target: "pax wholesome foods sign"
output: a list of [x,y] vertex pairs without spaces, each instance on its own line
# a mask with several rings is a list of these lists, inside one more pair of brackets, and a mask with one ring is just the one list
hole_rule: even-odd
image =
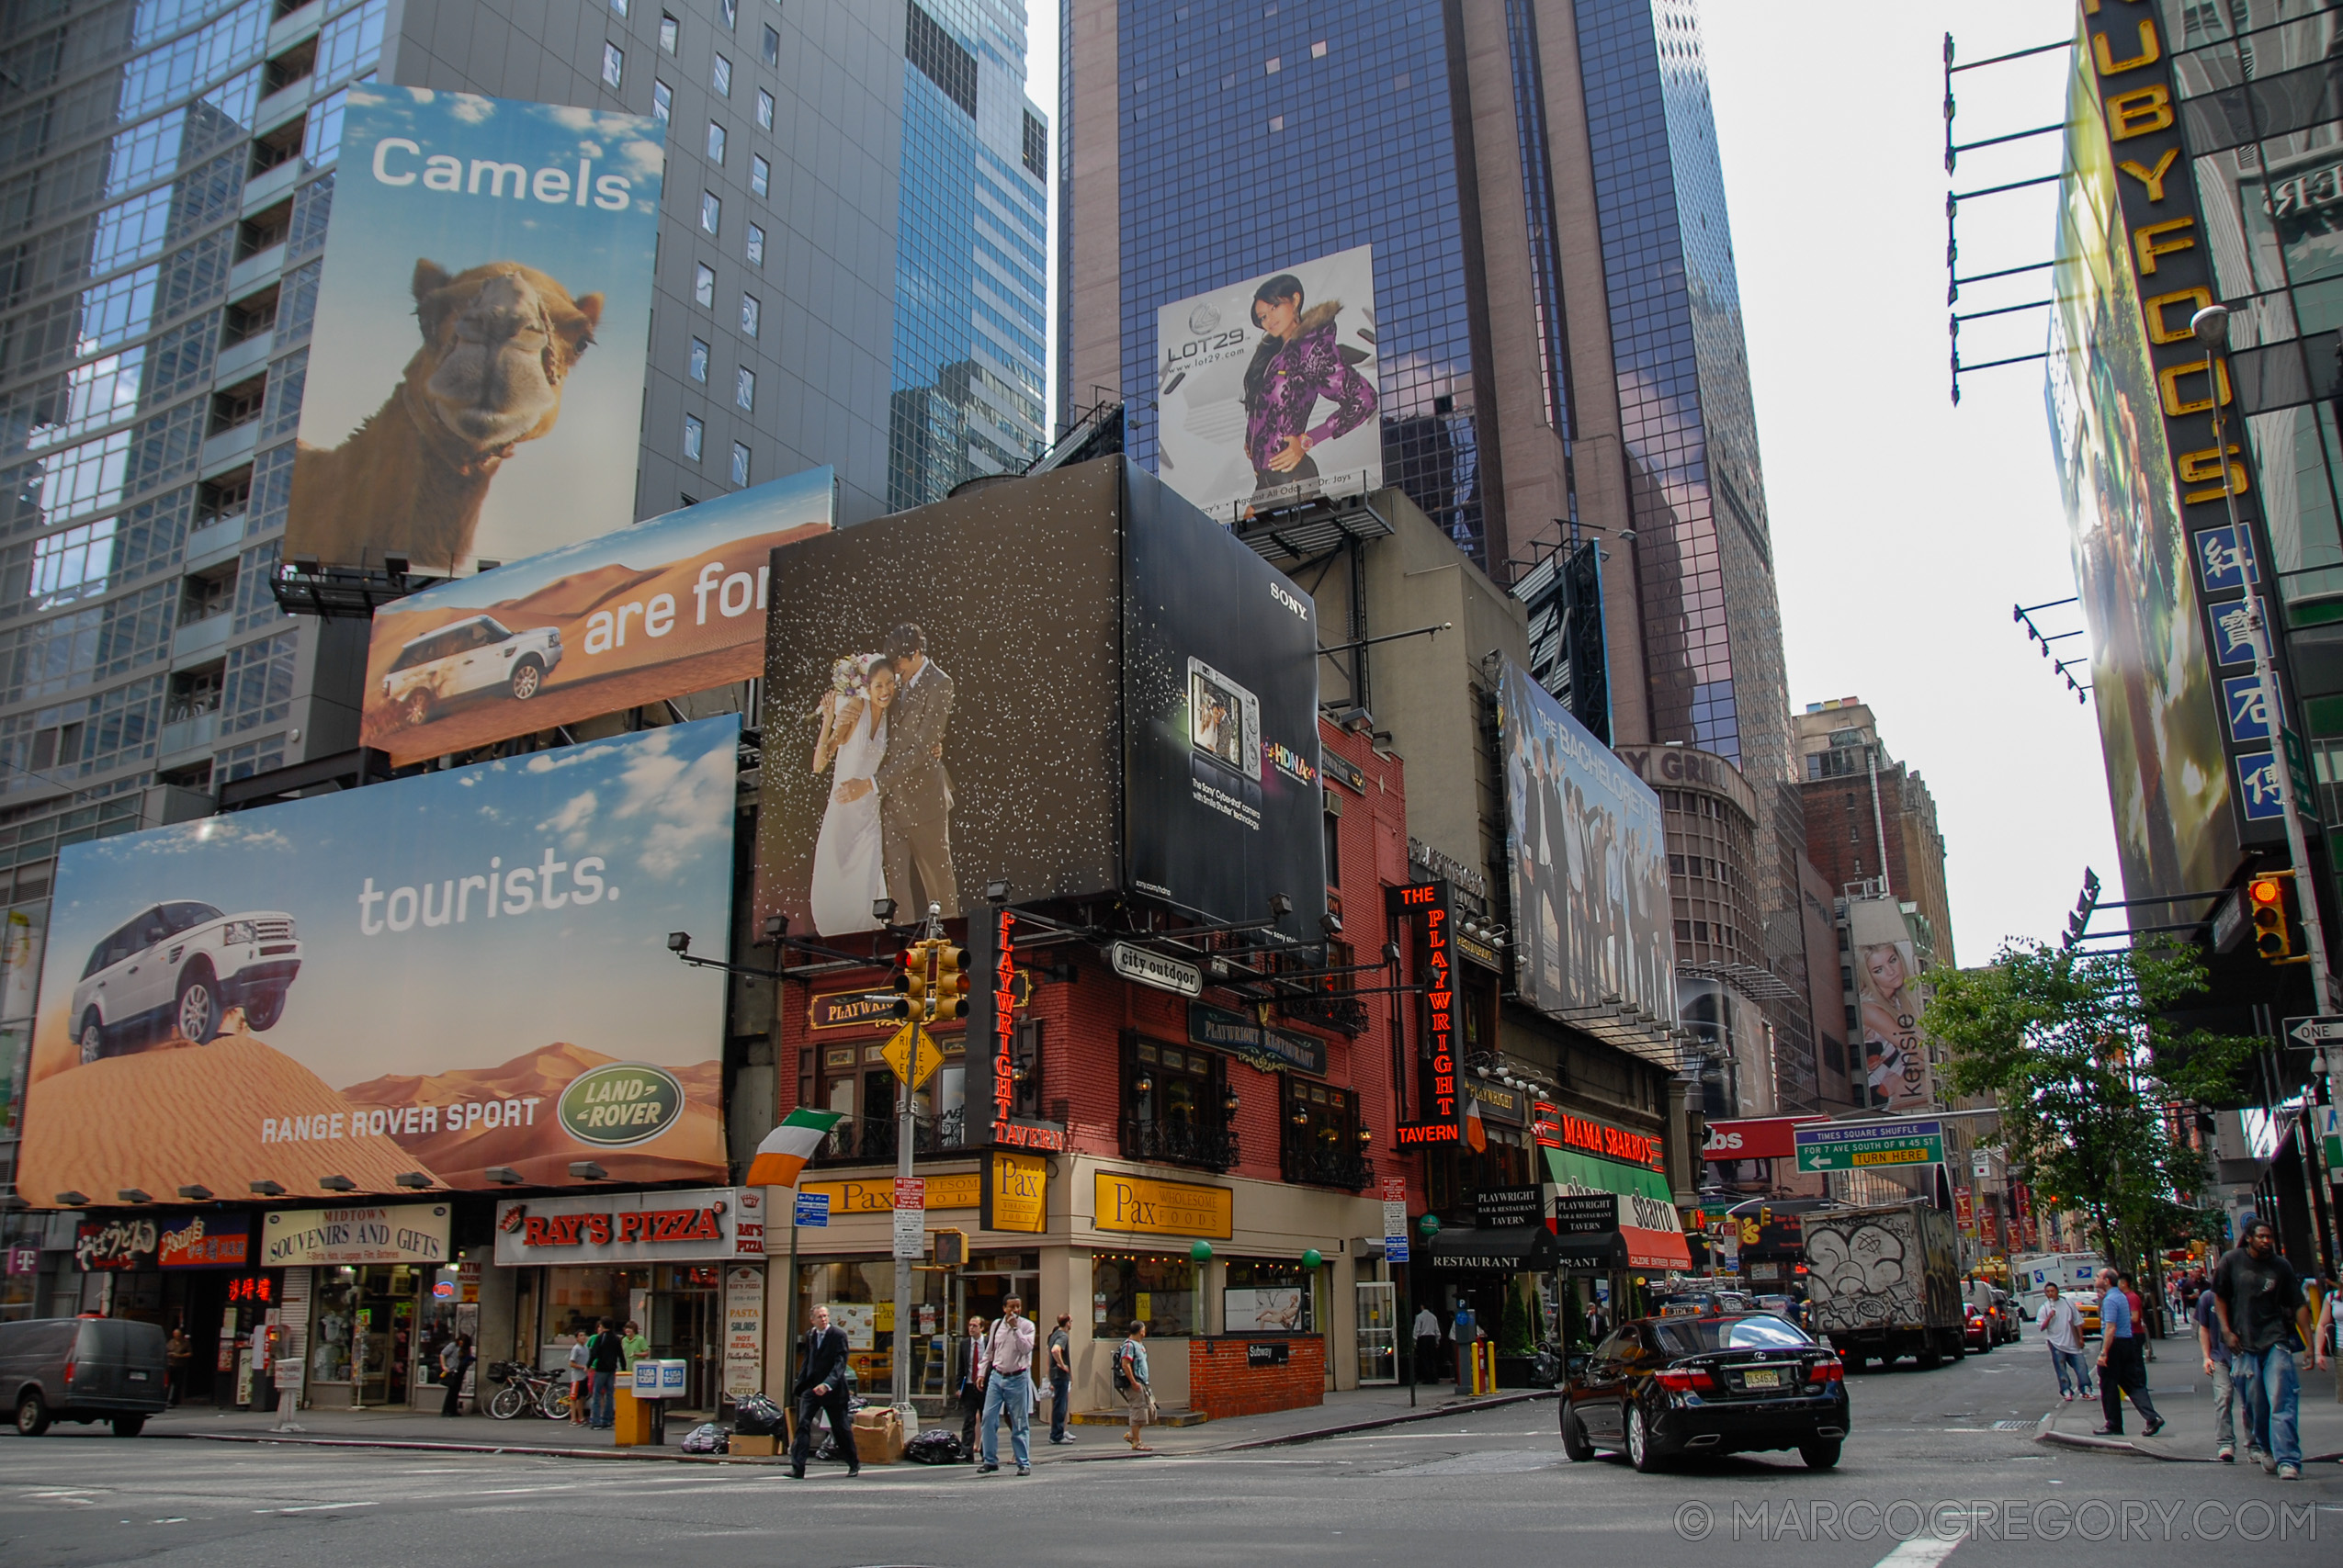
[[1102,1170],[1095,1174],[1093,1227],[1104,1231],[1217,1239],[1228,1239],[1232,1233],[1233,1192],[1228,1189],[1150,1179]]
[[339,175],[304,389],[284,554],[336,565],[380,568],[393,555],[430,576],[466,574],[483,561],[515,561],[632,522],[665,126],[654,118],[370,84],[350,88],[343,124]]
[[383,606],[373,617],[362,723],[363,739],[402,764],[754,677],[761,672],[773,549],[832,526],[833,471],[824,468],[750,488],[481,574],[455,579]]
[[726,1165],[719,1100],[723,989],[673,961],[668,931],[721,932],[729,912],[739,721],[726,716],[70,847],[61,856],[35,1034],[18,1179],[28,1192],[171,1192],[192,1184],[237,1194],[266,1179],[298,1195],[345,1178],[353,1193],[395,1195],[414,1185],[481,1190],[504,1168],[531,1185],[569,1185],[571,1162],[592,1160],[617,1181],[720,1180]]

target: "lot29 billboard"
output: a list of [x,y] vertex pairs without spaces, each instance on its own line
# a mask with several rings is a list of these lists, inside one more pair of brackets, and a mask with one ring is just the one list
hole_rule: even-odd
[[42,1201],[75,1190],[104,1205],[130,1189],[166,1197],[187,1185],[240,1197],[265,1179],[303,1197],[329,1190],[394,1194],[404,1173],[445,1188],[484,1188],[490,1168],[510,1167],[530,1184],[566,1184],[570,1161],[592,1159],[622,1180],[722,1179],[725,1154],[719,1105],[722,989],[673,960],[666,932],[724,931],[730,906],[738,719],[727,716],[73,846],[62,852],[36,1025],[17,1180]]

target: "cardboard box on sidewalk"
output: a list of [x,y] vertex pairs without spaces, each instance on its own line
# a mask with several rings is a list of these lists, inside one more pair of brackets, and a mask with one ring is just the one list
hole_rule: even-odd
[[730,1438],[729,1451],[734,1455],[762,1457],[775,1457],[779,1453],[781,1439],[773,1435],[744,1435],[736,1433]]

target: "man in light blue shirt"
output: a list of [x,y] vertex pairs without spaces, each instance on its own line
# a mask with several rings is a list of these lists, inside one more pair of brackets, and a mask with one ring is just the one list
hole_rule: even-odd
[[2100,1292],[2101,1350],[2098,1359],[2104,1424],[2097,1435],[2123,1436],[2122,1395],[2127,1392],[2147,1423],[2143,1435],[2153,1438],[2167,1425],[2156,1411],[2146,1386],[2144,1349],[2126,1295],[2113,1269],[2101,1269],[2097,1280]]

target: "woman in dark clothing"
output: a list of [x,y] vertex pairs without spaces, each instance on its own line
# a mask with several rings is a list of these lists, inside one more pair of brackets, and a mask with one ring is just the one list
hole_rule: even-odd
[[[1338,346],[1334,322],[1342,302],[1330,299],[1306,309],[1303,286],[1296,276],[1281,273],[1256,290],[1251,314],[1264,336],[1245,373],[1246,448],[1257,478],[1257,493],[1318,478],[1319,469],[1307,454],[1315,446],[1354,430],[1375,413],[1376,392]],[[1313,426],[1309,419],[1321,399],[1336,405],[1330,417]]]
[[961,1441],[970,1461],[977,1456],[977,1430],[984,1397],[978,1381],[987,1326],[981,1316],[972,1316],[968,1320],[967,1334],[956,1354],[956,1396],[962,1415]]
[[463,1383],[467,1373],[474,1363],[472,1342],[469,1335],[459,1335],[442,1351],[442,1375],[447,1390],[441,1415],[451,1418],[460,1416]]

